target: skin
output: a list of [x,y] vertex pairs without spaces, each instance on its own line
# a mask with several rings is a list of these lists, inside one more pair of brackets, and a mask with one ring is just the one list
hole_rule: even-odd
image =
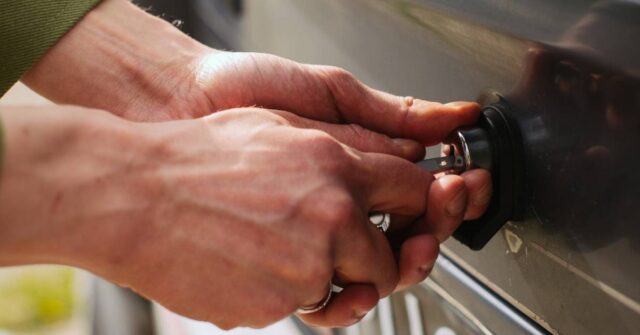
[[[382,297],[424,280],[435,262],[439,246],[463,220],[478,217],[487,207],[491,192],[488,172],[480,170],[437,178],[410,163],[423,157],[425,145],[438,143],[457,127],[474,123],[480,113],[476,103],[459,102],[444,104],[387,94],[365,86],[344,69],[301,64],[271,55],[221,52],[199,44],[166,23],[121,0],[106,0],[91,12],[21,79],[30,87],[57,103],[84,107],[8,108],[1,110],[6,131],[5,162],[0,193],[0,265],[46,263],[65,264],[84,268],[156,301],[185,316],[211,322],[225,329],[241,326],[263,327],[324,298],[330,278],[345,286],[323,311],[301,317],[309,324],[342,327],[360,320]],[[388,212],[394,215],[392,231],[386,236],[368,222],[368,212]]]

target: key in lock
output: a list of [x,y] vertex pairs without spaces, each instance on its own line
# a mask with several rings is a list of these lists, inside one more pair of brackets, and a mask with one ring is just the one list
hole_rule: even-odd
[[522,138],[518,125],[510,116],[511,112],[509,107],[504,100],[484,107],[478,123],[474,126],[456,130],[446,143],[448,154],[444,157],[429,159],[416,163],[420,166],[433,173],[446,172],[461,173],[478,167],[490,171],[492,177],[493,193],[491,201],[484,215],[477,220],[465,221],[454,233],[455,238],[472,249],[479,250],[495,235],[506,222],[521,220],[525,209],[524,160]]

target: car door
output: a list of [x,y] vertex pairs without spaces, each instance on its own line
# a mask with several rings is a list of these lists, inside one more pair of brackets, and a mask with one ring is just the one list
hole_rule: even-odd
[[524,220],[507,223],[481,251],[473,251],[453,239],[445,243],[431,278],[409,292],[387,299],[360,325],[341,332],[355,334],[457,334],[478,333],[630,334],[640,332],[640,175],[637,171],[640,161],[636,147],[640,142],[640,4],[636,1],[474,0],[265,0],[225,1],[230,14],[225,16],[226,31],[212,23],[213,5],[224,6],[220,0],[190,0],[200,27],[195,35],[206,42],[214,40],[238,49],[273,53],[304,62],[343,66],[371,86],[398,94],[411,95],[437,101],[476,100],[486,105],[500,97],[508,102],[521,131],[525,147],[526,211]]

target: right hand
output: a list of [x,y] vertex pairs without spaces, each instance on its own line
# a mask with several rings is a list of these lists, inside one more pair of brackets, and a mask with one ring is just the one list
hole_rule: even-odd
[[[408,284],[424,280],[437,257],[438,241],[431,233],[407,238],[398,255],[394,255],[386,237],[367,220],[370,212],[385,212],[417,218],[426,210],[443,214],[451,199],[467,198],[463,180],[457,180],[455,187],[432,187],[433,176],[410,162],[424,153],[420,145],[410,140],[396,141],[358,126],[332,124],[304,119],[290,113],[251,108],[225,111],[200,119],[159,123],[131,123],[97,111],[57,107],[65,111],[3,111],[7,139],[0,202],[0,264],[59,263],[85,268],[114,282],[130,288],[182,315],[215,323],[224,328],[239,326],[261,327],[281,319],[302,306],[314,305],[326,295],[328,282],[334,277],[344,288],[323,311],[304,317],[307,322],[329,326],[344,326],[356,322],[383,297],[391,293],[399,283]],[[464,205],[455,220],[462,220]]]
[[[286,112],[251,109],[228,110],[200,119],[159,123],[132,123],[102,112],[66,107],[53,107],[34,111],[28,108],[2,110],[7,145],[0,192],[0,265],[55,263],[81,267],[135,291],[185,316],[212,322],[224,328],[240,326],[262,327],[281,319],[303,306],[313,305],[324,298],[333,277],[345,287],[324,310],[313,315],[316,323],[338,326],[354,323],[376,304],[379,298],[392,292],[400,279],[395,257],[384,234],[368,221],[368,214],[376,210],[418,217],[424,211],[432,176],[409,162],[424,153],[418,142],[403,140],[399,142],[355,126],[328,124],[304,119]],[[419,253],[414,269],[433,263],[437,253],[437,241],[432,238],[419,247],[428,251]],[[368,153],[353,149],[335,139],[342,137],[345,142]]]
[[[353,135],[353,126],[326,124],[301,118],[289,113],[254,109],[237,109],[214,114],[202,119],[139,126],[161,135],[161,154],[155,163],[156,169],[147,177],[153,193],[145,195],[152,207],[146,210],[146,222],[121,272],[113,279],[183,315],[212,322],[224,328],[239,326],[265,326],[292,313],[300,306],[312,305],[322,300],[334,275],[344,288],[324,311],[327,325],[342,326],[356,322],[383,297],[391,293],[397,285],[399,277],[396,261],[385,236],[368,221],[368,214],[373,211],[388,212],[416,217],[424,212],[432,176],[398,155],[409,159],[422,153],[420,145],[411,141],[393,142],[390,138],[362,129],[350,141],[357,147],[367,142],[366,150],[378,153],[365,153],[342,144],[329,133],[339,137],[346,131]],[[436,240],[418,262],[431,264],[437,253]]]

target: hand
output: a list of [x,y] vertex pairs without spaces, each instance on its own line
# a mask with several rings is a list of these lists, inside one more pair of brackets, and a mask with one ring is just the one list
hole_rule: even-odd
[[[382,298],[394,290],[401,275],[385,235],[368,222],[369,211],[386,211],[414,217],[424,212],[432,176],[404,159],[389,154],[403,155],[406,149],[382,136],[363,130],[358,136],[367,137],[380,153],[364,153],[340,143],[328,134],[346,126],[308,122],[290,113],[257,109],[230,110],[196,120],[143,124],[129,123],[102,112],[65,107],[35,110],[24,108],[3,110],[8,145],[0,195],[0,264],[58,263],[82,267],[148,297],[183,315],[212,322],[224,328],[239,326],[260,327],[279,320],[301,306],[321,301],[333,276],[346,287],[323,312],[310,316],[315,322],[335,326],[348,325],[358,320]],[[421,245],[420,266],[432,264],[437,253],[437,242],[432,238]],[[325,132],[308,128],[325,128]]]
[[478,116],[478,105],[473,103],[442,104],[388,94],[365,86],[347,71],[335,67],[304,65],[282,58],[265,54],[221,52],[202,45],[182,33],[167,23],[151,16],[125,0],[105,0],[91,12],[36,64],[22,79],[30,87],[55,102],[104,109],[130,120],[139,121],[160,121],[196,118],[226,109],[256,106],[289,111],[305,118],[334,123],[356,124],[395,138],[409,138],[429,145],[439,142],[457,127],[474,123]]
[[231,108],[255,106],[289,111],[305,118],[334,123],[356,124],[395,138],[409,138],[429,145],[442,141],[454,128],[474,123],[478,116],[478,105],[473,103],[442,104],[388,94],[365,86],[347,71],[335,67],[304,65],[282,58],[265,54],[221,52],[200,44],[165,22],[146,13],[125,0],[105,0],[91,12],[36,64],[22,79],[30,87],[55,102],[104,109],[130,120],[139,121],[160,121],[195,118]]

